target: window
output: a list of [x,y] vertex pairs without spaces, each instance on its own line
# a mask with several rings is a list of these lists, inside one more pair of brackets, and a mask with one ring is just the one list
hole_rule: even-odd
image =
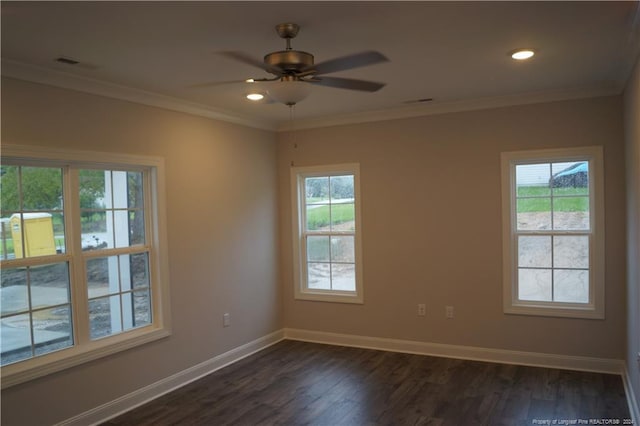
[[295,297],[301,299],[353,303],[362,303],[363,299],[360,236],[360,225],[359,166],[354,164],[331,166],[303,167],[292,167],[293,220],[294,226],[293,232]]
[[[75,152],[63,152],[4,145],[0,174],[1,194],[0,265],[2,269],[0,292],[0,358],[3,386],[18,383],[120,350],[168,335],[167,284],[166,262],[161,251],[162,193],[159,189],[162,181],[162,161],[154,158]],[[98,165],[91,160],[98,157],[102,159]]]
[[604,252],[603,177],[602,150],[598,147],[502,153],[503,204],[504,308],[506,313],[589,318],[604,318]]

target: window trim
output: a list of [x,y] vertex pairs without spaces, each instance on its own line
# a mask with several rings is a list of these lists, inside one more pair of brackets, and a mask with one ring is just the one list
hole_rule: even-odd
[[[515,314],[572,318],[605,319],[605,287],[604,273],[605,269],[604,236],[604,181],[603,150],[601,146],[591,146],[589,147],[569,148],[506,152],[501,153],[503,245],[503,309],[505,314]],[[585,304],[558,302],[522,301],[517,299],[517,249],[515,179],[515,164],[521,164],[566,161],[579,161],[577,160],[589,161],[590,226],[589,259],[589,303]]]
[[[362,272],[362,249],[361,238],[362,230],[361,211],[360,172],[359,163],[347,163],[343,164],[312,166],[295,166],[291,168],[292,223],[294,290],[294,298],[298,300],[304,300],[343,303],[364,304],[364,294]],[[306,284],[306,262],[304,261],[306,252],[305,245],[301,243],[304,236],[305,217],[304,210],[305,206],[304,181],[305,177],[324,176],[337,176],[346,174],[354,175],[354,194],[355,224],[354,239],[356,287],[355,292],[309,289]]]
[[[167,239],[164,159],[160,157],[145,156],[88,151],[58,149],[46,147],[3,144],[1,157],[27,163],[76,165],[108,168],[121,167],[140,167],[149,169],[148,186],[150,190],[146,196],[149,203],[149,216],[151,220],[147,244],[150,248],[149,269],[154,281],[150,286],[153,292],[152,303],[153,320],[150,325],[132,329],[112,336],[86,342],[82,344],[7,365],[0,368],[2,389],[75,366],[153,341],[167,337],[171,334],[171,320],[169,298],[169,275]],[[79,224],[72,224],[65,214],[66,231],[72,243],[80,228]],[[71,286],[71,296],[82,303],[88,303],[82,299],[85,286]],[[83,253],[71,248],[72,254],[79,262]],[[74,335],[77,336],[78,327],[87,327],[73,320]],[[73,282],[78,280],[76,267],[70,278]],[[64,183],[65,192],[70,190],[70,180],[66,179]]]

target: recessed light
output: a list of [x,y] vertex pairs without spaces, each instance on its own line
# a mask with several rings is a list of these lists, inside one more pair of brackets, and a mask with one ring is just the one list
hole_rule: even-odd
[[256,81],[252,78],[249,78],[244,81],[247,83],[253,83]]
[[535,52],[533,49],[519,49],[514,51],[510,52],[511,56],[514,60],[525,60],[530,58],[534,56]]
[[257,93],[252,93],[247,95],[246,94],[246,98],[253,101],[258,101],[263,99],[264,97],[264,95]]

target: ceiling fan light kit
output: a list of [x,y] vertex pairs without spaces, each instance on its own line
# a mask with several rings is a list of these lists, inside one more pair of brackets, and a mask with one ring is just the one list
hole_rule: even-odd
[[305,82],[285,75],[279,82],[271,84],[267,92],[268,95],[275,100],[288,106],[292,106],[305,99],[311,93],[311,86]]
[[375,92],[386,85],[382,83],[355,79],[335,77],[322,77],[326,74],[389,61],[386,57],[377,51],[366,51],[329,60],[318,64],[314,64],[314,56],[310,53],[292,49],[291,44],[291,39],[295,38],[301,28],[295,23],[285,23],[275,26],[276,31],[280,37],[286,40],[286,50],[277,51],[266,54],[261,62],[241,52],[230,51],[221,53],[234,60],[257,67],[275,76],[270,79],[247,79],[246,82],[268,82],[267,94],[275,100],[291,107],[309,96],[312,84],[330,87],[368,92]]

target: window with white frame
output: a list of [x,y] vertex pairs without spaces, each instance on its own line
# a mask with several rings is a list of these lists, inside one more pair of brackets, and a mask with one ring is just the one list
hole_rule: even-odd
[[161,201],[162,161],[156,158],[102,154],[100,163],[94,163],[95,153],[51,151],[8,146],[4,148],[0,171],[1,203],[0,264],[2,270],[0,292],[0,357],[3,385],[16,383],[168,335],[167,275],[161,254]]
[[588,318],[604,318],[604,209],[602,148],[598,147],[508,152],[502,154],[504,306],[505,313]]
[[353,303],[363,303],[360,232],[360,218],[359,169],[358,163],[328,166],[293,167],[291,173],[293,204],[293,236],[295,297],[299,299]]

